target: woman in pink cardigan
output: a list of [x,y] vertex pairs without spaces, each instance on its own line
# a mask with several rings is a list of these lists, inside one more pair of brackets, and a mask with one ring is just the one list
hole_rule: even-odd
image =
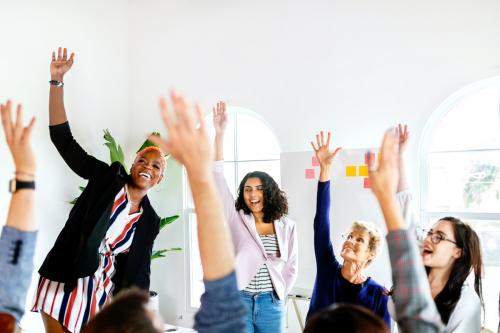
[[236,203],[229,189],[223,174],[223,141],[227,120],[226,107],[224,102],[219,102],[213,112],[213,118],[215,130],[215,153],[214,174],[217,186],[221,195],[225,212],[231,232],[235,250],[238,286],[247,309],[246,323],[248,333],[284,332],[284,302],[296,279],[297,273],[297,235],[294,221],[286,217],[288,210],[288,205],[285,193],[281,191],[274,179],[264,172],[256,171],[247,174],[240,183]]

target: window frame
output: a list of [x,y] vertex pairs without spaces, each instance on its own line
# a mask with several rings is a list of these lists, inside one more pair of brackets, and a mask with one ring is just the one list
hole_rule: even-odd
[[[483,151],[500,151],[500,149],[471,149],[430,152],[431,143],[434,137],[433,135],[435,131],[449,112],[453,110],[454,105],[464,98],[481,90],[491,86],[497,86],[500,94],[500,75],[470,84],[457,91],[443,101],[433,113],[427,122],[422,132],[418,154],[418,174],[420,178],[419,197],[419,211],[421,224],[427,224],[431,221],[435,221],[446,216],[453,216],[465,220],[500,221],[500,212],[477,212],[454,210],[444,210],[430,209],[428,192],[429,193],[430,170],[429,169],[429,156],[433,153],[463,153]],[[481,310],[482,316],[482,325],[486,325],[486,318],[492,316],[498,318],[498,312],[493,309],[487,307],[488,292],[485,288],[489,279],[495,279],[495,277],[483,275],[483,298],[485,305]],[[489,266],[491,270],[499,271],[500,266],[494,265],[486,265],[483,252],[483,273],[484,275]],[[499,101],[498,110],[500,115],[500,103]],[[486,327],[490,329],[496,329],[496,327]]]
[[[453,106],[463,98],[487,87],[493,85],[498,85],[500,95],[500,76],[498,76],[473,83],[460,89],[443,101],[433,113],[427,122],[422,132],[419,150],[419,164],[418,162],[420,180],[419,203],[420,207],[419,212],[421,221],[427,221],[450,215],[465,219],[482,220],[500,220],[500,212],[496,213],[480,212],[439,210],[429,209],[428,201],[429,181],[430,177],[429,166],[429,154],[434,153],[429,151],[434,132],[438,126],[448,113],[452,110]],[[499,149],[468,149],[464,150],[442,151],[439,153],[445,153],[449,152],[458,153],[462,153],[484,151],[496,151]],[[500,111],[500,103],[499,105],[499,113]]]

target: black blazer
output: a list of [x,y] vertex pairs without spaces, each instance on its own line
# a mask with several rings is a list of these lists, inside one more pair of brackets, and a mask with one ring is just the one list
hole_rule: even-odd
[[[39,270],[40,275],[51,280],[65,283],[65,291],[69,292],[75,288],[77,279],[92,275],[98,268],[100,257],[98,252],[100,244],[107,230],[112,206],[116,195],[129,180],[129,176],[123,166],[118,161],[109,165],[86,153],[73,137],[68,122],[49,127],[51,140],[69,167],[78,175],[88,180],[88,184],[71,210],[67,221]],[[117,255],[115,262],[116,272],[112,279],[114,286],[114,294],[118,293],[121,289],[133,286],[148,290],[150,283],[150,260],[154,240],[159,232],[160,218],[151,206],[149,199],[146,195],[142,200],[141,204],[143,212],[138,222],[129,253]]]

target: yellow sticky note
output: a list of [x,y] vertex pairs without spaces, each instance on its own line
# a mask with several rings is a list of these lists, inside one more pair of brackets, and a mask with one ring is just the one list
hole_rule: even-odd
[[359,176],[366,177],[368,176],[368,166],[366,165],[361,165],[363,166],[359,166],[359,168],[358,172]]
[[356,166],[346,166],[346,176],[349,177],[355,177],[357,173],[356,172]]

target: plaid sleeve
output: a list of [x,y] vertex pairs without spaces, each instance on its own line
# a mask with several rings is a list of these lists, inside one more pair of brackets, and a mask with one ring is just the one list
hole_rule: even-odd
[[429,285],[416,240],[411,231],[405,230],[391,231],[387,236],[387,240],[392,269],[392,275],[394,287],[393,298],[396,309],[396,319],[402,332],[443,332],[444,328],[433,299],[432,299]]

